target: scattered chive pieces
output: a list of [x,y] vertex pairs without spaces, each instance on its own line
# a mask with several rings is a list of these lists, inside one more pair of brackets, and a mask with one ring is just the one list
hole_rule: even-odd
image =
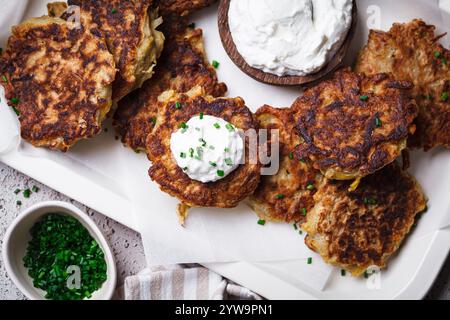
[[377,127],[381,127],[382,126],[382,122],[379,117],[376,117],[375,120],[375,124]]
[[434,57],[437,58],[438,58],[442,55],[441,54],[439,51],[435,51],[434,53]]
[[184,166],[183,171],[187,171],[188,169],[189,168],[185,167]]
[[292,151],[291,153],[290,151],[289,155],[289,159],[293,159],[294,156]]
[[443,58],[442,57],[441,61],[443,65],[447,65],[447,59]]
[[216,123],[214,123],[214,127],[217,129],[220,129],[220,124]]
[[181,109],[181,104],[178,100],[175,104],[175,108],[177,109]]
[[194,154],[194,150],[195,149],[191,148],[189,150],[189,156],[192,158]]
[[2,80],[6,83],[8,83],[8,79],[4,74],[2,77]]
[[441,95],[441,101],[447,101],[449,97],[449,93],[447,92],[443,92]]
[[149,120],[153,123],[154,126],[156,123],[156,118],[154,117]]
[[228,123],[227,122],[226,127],[229,131],[234,131],[235,130],[234,126]]
[[37,193],[41,190],[36,186],[33,186],[31,190],[33,191],[31,192]]
[[276,195],[276,198],[279,199],[284,199],[285,195],[284,197],[284,194],[280,194]]
[[231,158],[227,158],[224,160],[226,165],[231,166],[233,166],[233,163]]
[[219,177],[223,177],[225,174],[223,170],[217,170],[217,174]]
[[367,278],[369,277],[369,275],[367,271],[364,272],[364,277]]
[[189,28],[194,29],[195,29],[196,25],[195,23],[192,23],[188,25]]
[[20,193],[21,190],[20,189],[16,189],[14,192],[15,195],[16,193],[16,195]]
[[303,159],[298,160],[303,163],[305,163],[307,162]]
[[202,137],[201,139],[200,137],[199,142],[201,142],[203,147],[205,147],[207,143],[206,142]]
[[302,235],[303,233],[303,231],[301,230],[299,230],[299,234]]
[[364,204],[371,205],[375,205],[377,204],[377,200],[373,198],[365,198],[363,199],[364,203]]
[[266,220],[260,219],[259,219],[257,223],[260,225],[264,226],[266,222]]
[[200,116],[201,121],[203,119],[204,115],[203,111],[202,113],[201,111],[199,118]]
[[180,155],[181,158],[186,158],[186,154],[183,152],[181,152]]
[[118,12],[116,8],[113,8],[111,11],[112,14],[114,14]]
[[20,103],[19,102],[19,98],[15,97],[11,99],[11,103],[16,104]]
[[212,66],[216,69],[219,67],[220,63],[218,61],[214,60],[212,62]]
[[185,129],[189,128],[188,127],[188,125],[187,124],[183,122],[182,124],[181,122],[180,128]]
[[210,161],[209,164],[214,167],[217,167],[217,164],[214,162]]
[[308,257],[307,262],[307,264],[312,264],[312,257]]
[[296,223],[294,223],[293,226],[295,230],[298,230],[298,227]]
[[20,116],[20,114],[19,110],[15,107],[13,106],[12,108],[14,112],[15,112],[17,116]]
[[302,208],[301,210],[301,214],[304,216],[308,215],[307,214],[307,209],[306,208]]
[[21,206],[22,204],[22,203],[19,199],[16,203],[17,206]]
[[[35,287],[46,291],[45,298],[55,300],[80,300],[91,297],[92,293],[99,289],[107,279],[107,267],[103,251],[99,245],[92,237],[87,229],[75,218],[55,213],[50,213],[38,221],[30,230],[31,237],[23,262],[26,267]],[[75,274],[70,270],[68,266],[78,266],[80,280],[79,286],[70,287],[73,283],[70,277]]]
[[346,276],[346,270],[342,269],[341,270],[341,276]]
[[23,191],[23,194],[24,198],[29,198],[31,194],[31,190],[29,189],[27,189]]
[[367,95],[363,95],[358,98],[362,101],[367,101],[369,97]]
[[230,152],[230,149],[229,148],[225,148],[224,151],[225,152]]
[[308,189],[306,190],[310,190],[310,191],[315,189],[314,185],[312,184],[308,184],[306,188]]
[[136,154],[140,154],[140,150],[135,150],[135,152]]

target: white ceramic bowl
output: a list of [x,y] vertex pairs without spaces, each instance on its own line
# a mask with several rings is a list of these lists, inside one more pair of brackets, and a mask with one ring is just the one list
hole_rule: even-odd
[[116,266],[112,252],[105,238],[93,221],[83,212],[76,207],[68,203],[56,201],[49,201],[36,204],[23,211],[12,223],[7,230],[3,240],[2,254],[6,270],[14,283],[29,299],[36,300],[44,300],[45,292],[34,287],[31,279],[28,275],[28,270],[24,267],[23,262],[28,243],[31,239],[30,230],[35,223],[44,215],[50,213],[57,213],[69,215],[75,218],[86,228],[102,249],[104,254],[107,265],[107,279],[99,290],[93,293],[90,299],[95,300],[106,300],[111,299],[116,287],[117,275]]

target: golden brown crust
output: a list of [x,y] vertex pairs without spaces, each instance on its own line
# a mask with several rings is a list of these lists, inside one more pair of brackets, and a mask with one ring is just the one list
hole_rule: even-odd
[[92,137],[101,130],[101,124],[111,107],[111,88],[115,73],[114,61],[103,39],[94,35],[82,28],[76,28],[70,23],[58,18],[42,17],[29,20],[13,28],[13,33],[8,42],[8,47],[0,63],[0,74],[6,76],[8,83],[3,83],[10,105],[14,105],[20,113],[21,133],[22,137],[34,145],[66,151],[80,139]]
[[375,174],[362,179],[361,183],[357,190],[352,192],[348,192],[349,182],[325,180],[314,197],[316,204],[314,208],[307,216],[307,222],[301,226],[308,234],[305,240],[308,247],[320,254],[325,261],[350,271],[353,275],[358,276],[371,266],[385,267],[388,259],[399,247],[405,237],[409,232],[415,220],[416,214],[425,210],[427,201],[417,181],[406,172],[402,171],[397,164],[393,163]]
[[261,219],[280,222],[301,222],[305,219],[305,215],[314,205],[313,196],[317,188],[309,190],[307,185],[318,186],[322,178],[320,172],[304,161],[299,161],[293,157],[293,152],[295,148],[301,140],[293,131],[295,123],[291,110],[286,108],[280,109],[265,105],[258,110],[255,115],[256,120],[260,129],[269,129],[268,136],[269,138],[271,130],[278,130],[280,154],[279,169],[276,175],[272,175],[262,176],[260,184],[253,194],[248,200],[249,204]]
[[153,68],[162,50],[162,43],[163,39],[162,34],[154,30],[154,20],[155,18],[149,10],[152,0],[69,0],[67,4],[81,7],[82,23],[87,24],[94,29],[96,33],[105,37],[108,47],[113,54],[116,64],[118,70],[118,74],[113,89],[113,100],[117,101],[124,97],[128,93],[141,86],[143,82],[151,77],[153,73]]
[[166,36],[166,43],[162,56],[158,63],[154,77],[146,82],[141,89],[134,92],[119,102],[117,111],[114,116],[114,125],[122,138],[122,142],[134,150],[145,150],[146,138],[153,128],[158,110],[158,96],[166,90],[174,90],[178,92],[186,92],[197,85],[202,86],[208,95],[216,97],[224,95],[227,89],[225,84],[219,83],[214,69],[207,60],[203,44],[202,30],[190,28],[178,18],[174,23],[164,22],[163,26]]
[[405,147],[408,135],[414,132],[415,127],[413,121],[417,115],[417,107],[410,95],[410,89],[412,84],[406,81],[394,81],[388,74],[379,74],[368,77],[351,72],[350,69],[343,69],[335,73],[333,80],[325,81],[310,89],[294,103],[293,108],[296,113],[296,131],[305,141],[296,150],[298,159],[309,158],[313,163],[315,168],[319,169],[326,177],[341,180],[353,179],[371,174],[382,168],[396,159]]
[[171,14],[175,14],[179,16],[186,16],[193,12],[201,9],[207,7],[217,0],[155,0],[155,6],[157,6],[162,16],[164,17]]
[[450,98],[442,99],[443,92],[450,93],[450,51],[443,47],[438,41],[441,36],[435,36],[435,27],[427,24],[421,20],[414,20],[405,24],[394,24],[389,32],[370,30],[368,43],[360,53],[356,67],[356,71],[368,74],[387,72],[392,73],[396,79],[414,82],[413,95],[420,108],[419,116],[417,120],[417,132],[409,144],[427,150],[437,146],[444,146],[450,149]]
[[[224,119],[238,128],[243,130],[256,129],[256,124],[250,111],[245,105],[241,98],[214,98],[209,96],[203,97],[204,91],[191,97],[184,94],[176,95],[168,99],[169,103],[164,103],[158,115],[156,129],[147,137],[147,152],[152,165],[148,172],[151,178],[160,185],[161,190],[179,199],[182,203],[191,207],[213,207],[228,208],[237,206],[241,201],[255,190],[260,178],[260,167],[259,163],[251,164],[248,160],[249,150],[248,141],[246,141],[246,163],[241,165],[226,177],[215,182],[205,183],[190,179],[177,164],[171,153],[170,146],[171,134],[177,130],[182,122],[186,122],[192,117],[198,115],[202,112],[206,115],[216,116]],[[180,102],[182,107],[178,109],[175,102]]]

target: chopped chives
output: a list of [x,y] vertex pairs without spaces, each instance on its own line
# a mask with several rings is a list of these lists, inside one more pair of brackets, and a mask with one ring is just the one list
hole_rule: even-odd
[[304,216],[308,215],[307,214],[307,209],[306,208],[302,208],[301,210],[301,214]]
[[21,206],[22,204],[23,203],[19,200],[16,202],[17,206]]
[[183,122],[183,123],[180,124],[180,128],[185,129],[189,128],[188,127],[188,125],[187,124]]
[[111,11],[112,14],[114,14],[118,12],[119,11],[115,8],[114,7]]
[[369,97],[367,95],[363,95],[358,98],[362,101],[367,101]]
[[194,154],[194,150],[195,149],[191,148],[189,150],[189,156],[192,158]]
[[220,63],[218,61],[214,60],[212,62],[212,66],[216,69],[219,67]]
[[298,227],[296,223],[294,223],[293,226],[295,230],[298,230]]
[[303,233],[303,231],[301,230],[299,230],[299,234],[302,235]]
[[217,164],[214,162],[210,161],[209,164],[214,167],[217,167]]
[[2,80],[6,83],[8,83],[8,78],[4,75],[2,75]]
[[438,58],[442,55],[441,54],[439,51],[435,51],[434,53],[434,57],[437,58]]
[[23,194],[24,198],[29,198],[31,194],[31,190],[29,189],[27,189],[23,191]]
[[229,123],[228,124],[227,122],[226,127],[229,131],[233,131],[236,129]]
[[201,139],[200,137],[199,142],[201,142],[203,147],[205,147],[207,143],[206,142],[202,137]]
[[214,127],[217,129],[220,129],[220,124],[216,123],[214,123]]
[[227,158],[224,160],[226,165],[231,166],[233,166],[233,163],[231,158]]
[[196,25],[195,23],[192,23],[188,25],[189,28],[194,29],[195,29]]
[[443,92],[441,95],[441,101],[447,101],[449,97],[449,93],[447,92]]
[[20,193],[21,190],[20,189],[16,189],[14,192],[16,195]]
[[264,226],[266,222],[266,220],[260,219],[259,219],[257,223],[260,225]]
[[154,126],[156,123],[156,118],[154,117],[150,119],[150,122],[153,123]]
[[364,198],[363,200],[364,204],[372,205],[376,205],[377,204],[377,200],[373,198]]
[[382,126],[382,122],[379,117],[376,117],[375,120],[375,124],[377,127],[381,127]]
[[33,186],[32,188],[32,192],[37,193],[41,190],[36,186]]
[[186,153],[182,152],[180,154],[181,159],[182,158],[186,158]]
[[294,156],[292,151],[291,153],[290,151],[289,155],[289,159],[293,159]]
[[175,104],[175,108],[177,109],[181,109],[181,104],[178,100]]
[[312,257],[308,257],[307,262],[307,264],[312,264]]
[[203,111],[202,113],[201,111],[199,118],[200,116],[201,121],[203,119],[204,115]]
[[17,108],[13,106],[12,108],[14,112],[15,112],[17,116],[20,116],[20,112]]
[[314,185],[312,184],[308,184],[306,188],[308,189],[306,190],[310,190],[310,191],[315,189]]
[[276,195],[276,198],[279,199],[284,199],[285,195],[284,197],[284,194],[280,194]]
[[303,163],[305,163],[307,162],[303,159],[298,160]]
[[183,171],[187,171],[188,169],[188,167],[184,167],[183,170]]
[[223,170],[217,170],[217,174],[219,177],[223,177],[225,174]]
[[224,152],[230,152],[230,148],[226,148],[225,147]]
[[346,274],[346,270],[342,269],[341,270],[341,276],[345,276]]
[[447,59],[446,58],[442,58],[441,61],[443,65],[447,65]]
[[15,97],[11,99],[11,103],[16,104],[18,104],[20,100],[18,99],[20,98]]

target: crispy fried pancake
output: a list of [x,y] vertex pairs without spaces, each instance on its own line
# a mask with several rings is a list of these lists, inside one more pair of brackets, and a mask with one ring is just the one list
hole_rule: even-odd
[[415,131],[413,121],[417,115],[417,107],[410,94],[411,83],[406,81],[395,81],[386,74],[379,74],[368,77],[351,72],[350,69],[343,69],[335,73],[333,80],[325,81],[312,88],[308,89],[293,105],[297,122],[296,131],[303,138],[305,143],[301,144],[296,150],[296,154],[299,159],[308,158],[313,162],[314,167],[320,170],[327,178],[342,180],[359,178],[375,172],[395,160],[406,146],[407,136]]
[[434,36],[435,27],[427,24],[420,20],[414,20],[406,24],[394,24],[389,32],[371,30],[368,43],[360,53],[356,67],[357,71],[368,74],[387,72],[392,73],[397,80],[407,80],[414,83],[413,94],[420,109],[417,121],[417,131],[410,143],[413,147],[421,147],[427,150],[437,146],[444,146],[450,149],[450,99],[448,95],[450,91],[450,52],[437,42],[441,36]]
[[186,92],[197,85],[203,86],[207,94],[215,97],[224,95],[227,89],[224,83],[219,83],[214,69],[207,60],[203,44],[202,30],[189,28],[183,23],[168,24],[167,20],[163,25],[167,37],[164,51],[158,63],[154,77],[146,82],[141,89],[134,92],[118,103],[118,109],[114,116],[114,125],[122,138],[122,142],[134,150],[145,150],[146,138],[153,128],[158,110],[158,96],[166,90],[174,90],[178,92]]
[[116,72],[113,57],[109,52],[103,38],[94,35],[82,28],[78,29],[72,24],[58,18],[42,17],[28,20],[13,28],[4,57],[0,61],[0,75],[5,76],[8,81],[1,84],[5,86],[7,97],[11,105],[15,106],[20,113],[21,133],[22,137],[36,146],[45,147],[66,151],[80,139],[92,137],[101,130],[101,124],[111,107],[111,86]]
[[[161,190],[177,198],[185,205],[192,207],[213,207],[228,208],[237,206],[241,201],[255,190],[259,182],[260,176],[260,164],[256,160],[254,165],[248,160],[249,150],[249,144],[247,139],[245,148],[246,162],[224,178],[215,182],[205,183],[190,179],[177,164],[171,153],[170,144],[171,134],[179,129],[181,123],[186,122],[192,117],[201,113],[222,118],[242,130],[256,129],[257,125],[250,110],[245,105],[241,98],[214,98],[210,96],[204,96],[204,90],[197,86],[187,94],[177,94],[173,91],[166,92],[163,96],[165,102],[161,102],[163,106],[158,114],[155,130],[147,137],[147,149],[148,157],[153,162],[149,172],[150,178],[160,185]],[[176,102],[181,103],[182,108],[177,108]]]
[[179,16],[186,16],[195,11],[199,10],[208,6],[217,1],[215,0],[155,0],[155,4],[159,9],[159,11],[163,17],[172,14],[176,14]]
[[302,222],[305,218],[306,213],[314,206],[313,196],[316,189],[308,190],[308,185],[318,186],[322,178],[320,172],[304,161],[299,161],[293,157],[293,152],[296,146],[300,143],[301,139],[293,133],[295,122],[292,113],[290,109],[281,109],[275,108],[265,105],[256,112],[255,117],[259,125],[259,129],[265,129],[269,130],[269,138],[271,130],[279,130],[280,167],[277,174],[274,175],[262,176],[260,184],[252,196],[249,197],[249,204],[261,219],[272,221],[285,222]]
[[314,209],[307,214],[307,222],[301,226],[308,234],[305,240],[308,247],[321,255],[325,262],[338,266],[349,271],[355,276],[360,276],[369,266],[385,267],[388,259],[399,247],[405,237],[409,232],[415,220],[416,214],[425,210],[427,201],[417,181],[406,172],[402,171],[397,164],[393,163],[373,175],[363,178],[357,190],[352,192],[348,191],[349,182],[325,180],[314,197],[316,204]]
[[149,79],[153,74],[153,70],[157,59],[160,55],[163,47],[164,37],[156,28],[162,21],[156,17],[156,13],[149,10],[152,0],[69,0],[67,4],[81,7],[82,24],[88,24],[90,29],[94,32],[105,37],[109,49],[113,54],[118,72],[113,88],[113,100],[118,101],[127,94],[141,86],[145,80]]

